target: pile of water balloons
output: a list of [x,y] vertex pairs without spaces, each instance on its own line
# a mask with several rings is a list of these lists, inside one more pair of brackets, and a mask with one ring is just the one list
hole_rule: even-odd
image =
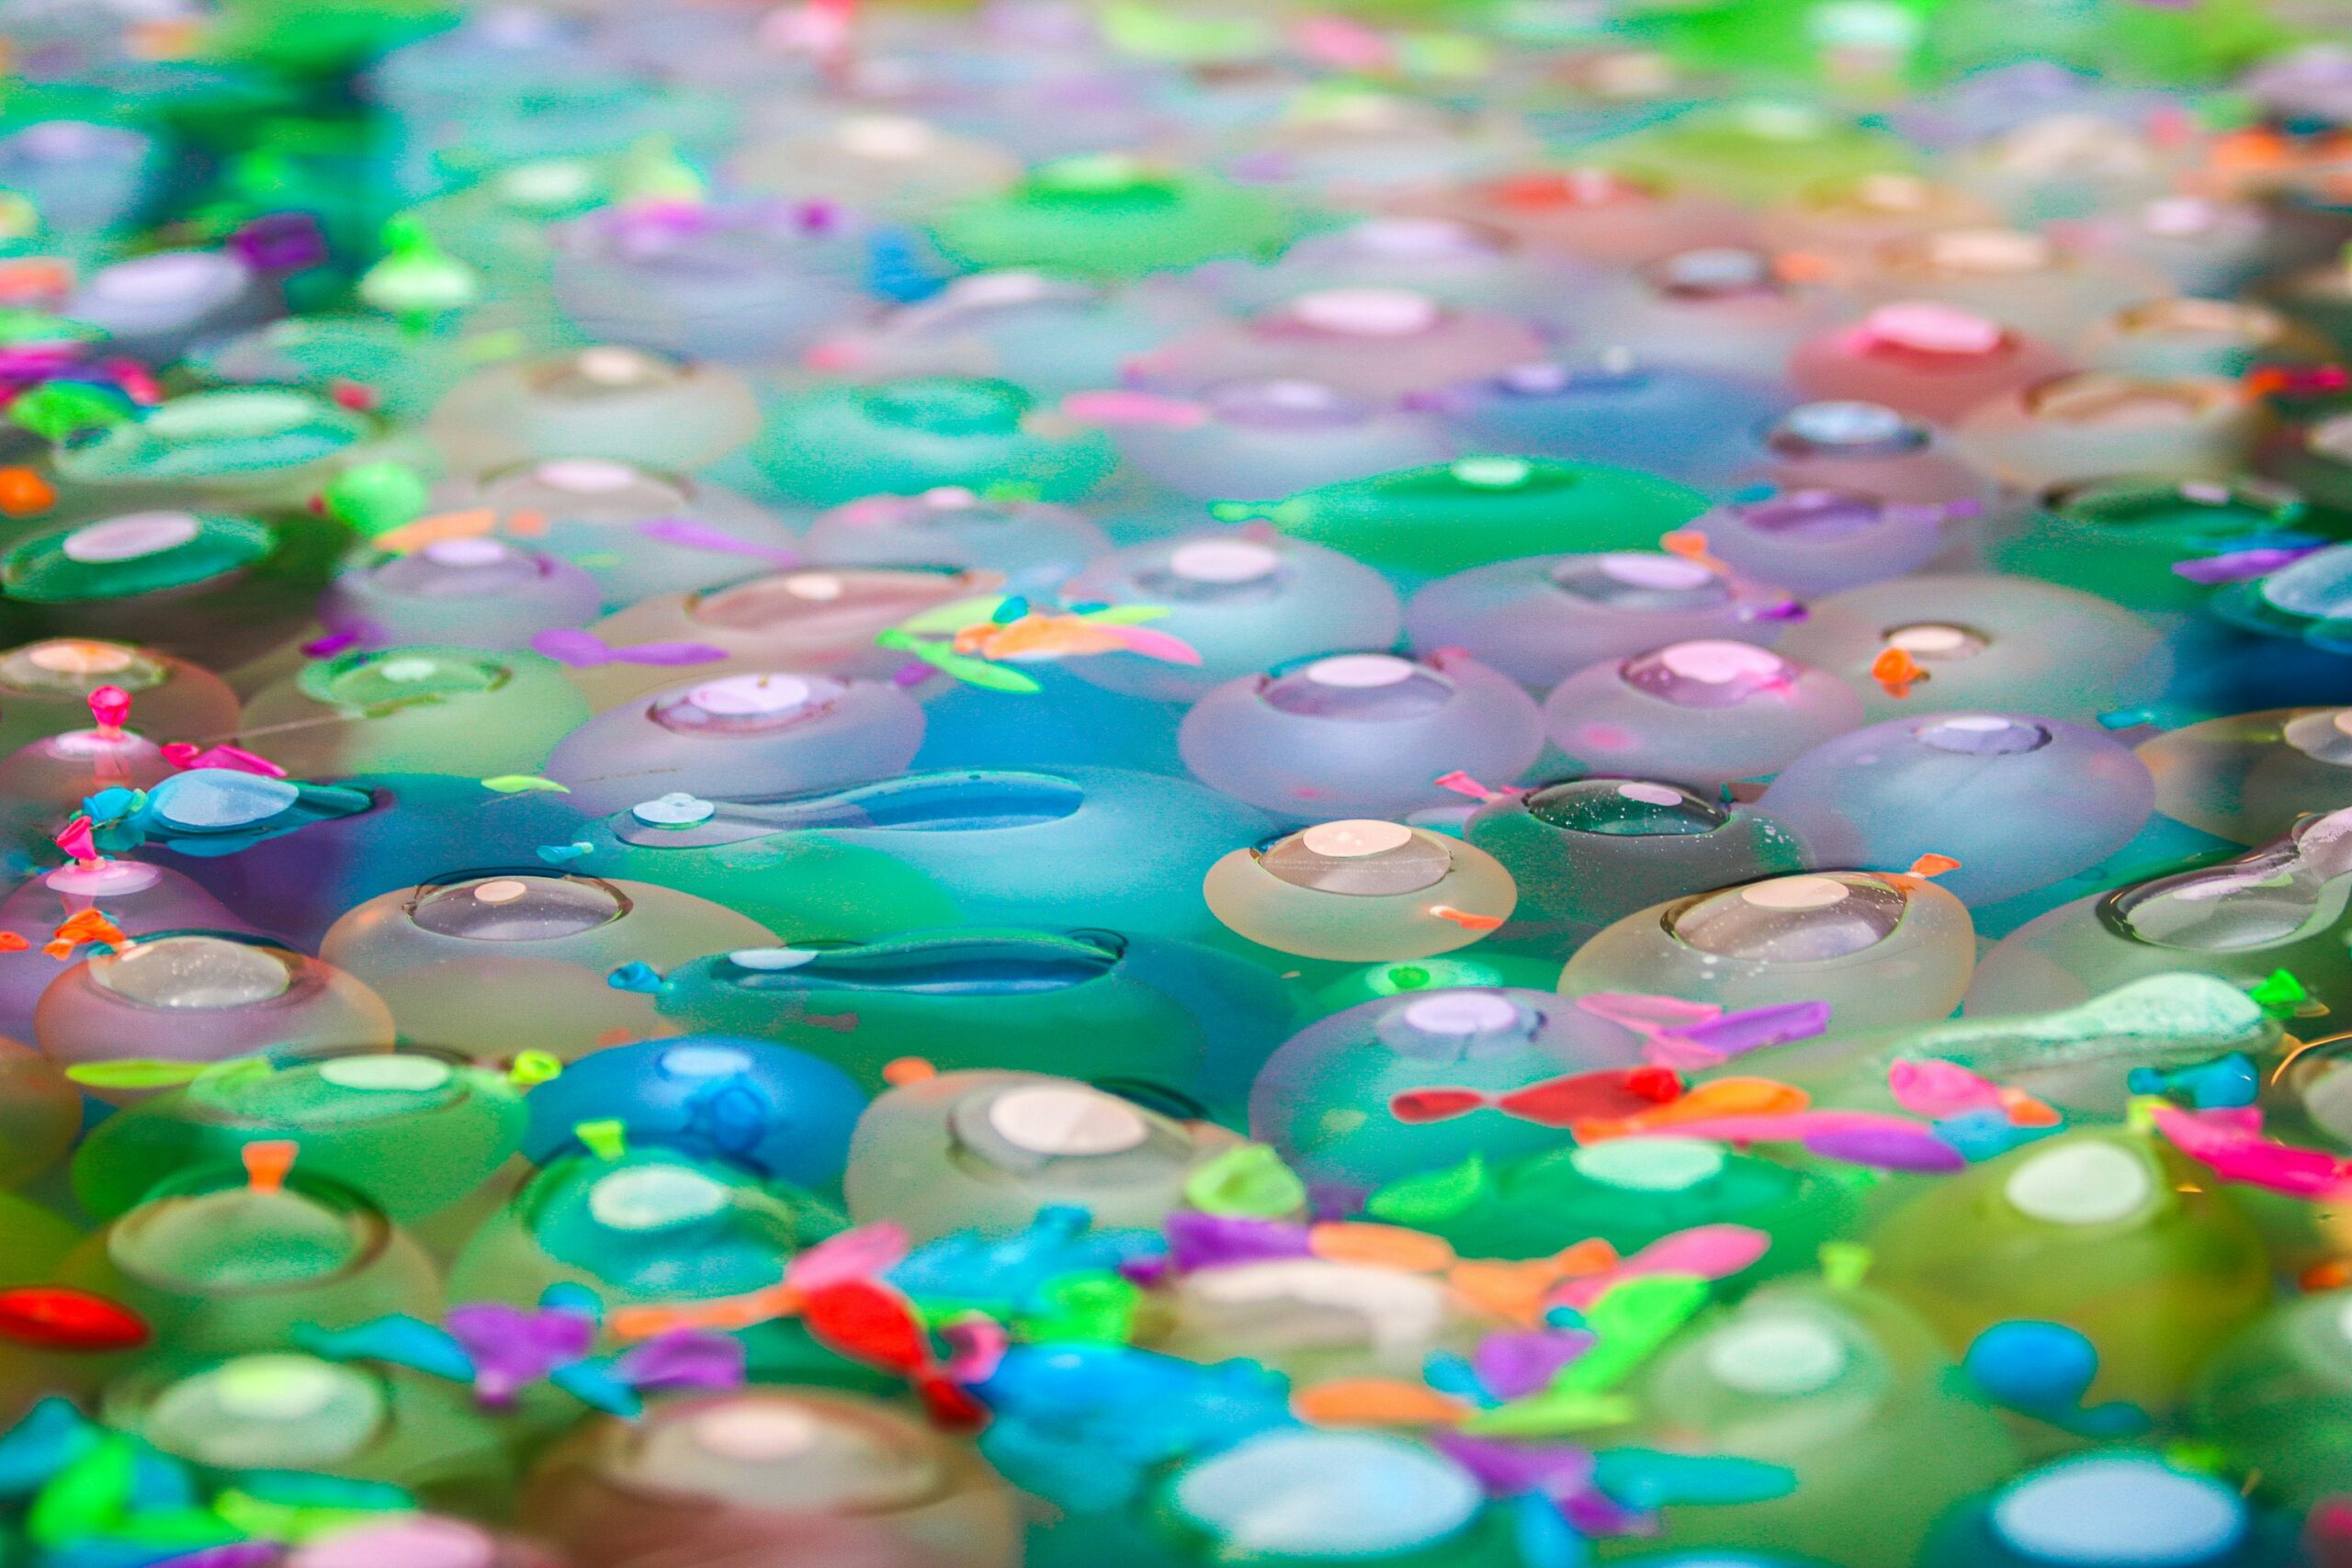
[[831,0],[0,0],[0,1568],[2347,1568],[2352,1541],[2352,15],[2339,0],[997,0],[973,7]]

